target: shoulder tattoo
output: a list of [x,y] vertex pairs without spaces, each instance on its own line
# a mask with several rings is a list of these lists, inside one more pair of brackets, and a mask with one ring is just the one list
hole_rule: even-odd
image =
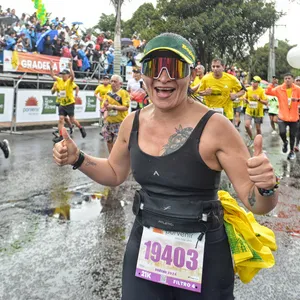
[[180,148],[187,140],[190,136],[193,130],[193,128],[191,127],[182,128],[182,124],[181,126],[180,124],[178,128],[175,128],[175,134],[171,135],[169,139],[167,144],[163,147],[164,151],[162,155],[163,156],[167,155],[174,152]]

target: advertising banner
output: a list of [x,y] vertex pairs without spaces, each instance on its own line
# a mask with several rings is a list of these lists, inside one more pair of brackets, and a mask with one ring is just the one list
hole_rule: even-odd
[[31,73],[50,74],[50,62],[53,61],[53,70],[55,74],[60,72],[68,67],[69,58],[60,57],[44,55],[39,54],[4,50],[4,58],[3,67],[4,72],[22,72]]
[[12,88],[2,88],[1,86],[0,91],[0,122],[9,122],[12,120],[12,116],[14,99],[14,89]]
[[[31,122],[37,122],[58,121],[58,108],[56,105],[56,96],[51,94],[50,90],[27,90],[20,89],[17,96],[16,123]],[[75,108],[75,118],[79,120],[82,119],[95,119],[99,118],[99,114],[100,104],[94,96],[94,91],[81,91],[76,99]]]

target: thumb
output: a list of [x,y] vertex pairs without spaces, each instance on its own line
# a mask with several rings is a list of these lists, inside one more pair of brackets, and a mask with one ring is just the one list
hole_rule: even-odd
[[62,136],[64,140],[64,141],[68,141],[70,138],[70,137],[65,127],[63,127],[62,130]]
[[263,149],[262,134],[261,136],[260,134],[256,136],[254,140],[254,152],[253,156],[258,156],[263,153]]

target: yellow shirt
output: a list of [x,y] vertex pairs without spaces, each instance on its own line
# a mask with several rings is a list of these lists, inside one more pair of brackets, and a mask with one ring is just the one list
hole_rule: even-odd
[[287,89],[286,90],[288,98],[292,98],[292,88],[289,88]]
[[[130,95],[129,94],[126,90],[122,89],[121,89],[116,93],[110,92],[104,96],[104,103],[107,99],[110,105],[122,106],[125,106],[129,108],[130,99]],[[128,114],[128,111],[121,111],[113,110],[108,112],[108,116],[106,120],[109,123],[119,123],[123,121]],[[116,95],[117,100],[110,96],[110,93]]]
[[96,94],[94,95],[98,95],[98,93],[101,98],[103,98],[107,93],[107,92],[111,90],[111,85],[109,84],[106,86],[102,84],[100,85],[98,85],[97,88],[96,88],[94,93]]
[[[53,85],[52,89],[54,89],[58,92],[57,93],[56,103],[60,103],[60,99],[61,99],[59,96],[59,92],[60,92],[57,87],[57,83],[56,81]],[[76,83],[73,81],[73,89],[77,88],[78,87]]]
[[255,90],[254,91],[252,87],[248,87],[247,90],[245,97],[250,103],[247,104],[246,113],[248,115],[252,117],[263,117],[264,115],[264,111],[263,104],[257,100],[256,101],[253,97],[253,95],[257,95],[261,100],[267,100],[267,98],[264,91],[262,87],[259,87]]
[[69,79],[65,81],[63,81],[63,79],[59,77],[56,78],[57,86],[57,90],[59,91],[58,98],[59,98],[57,102],[59,102],[61,106],[66,106],[75,103],[75,98],[73,93],[74,83],[74,82]]
[[204,97],[205,102],[208,107],[213,108],[224,108],[224,114],[228,119],[233,120],[233,102],[230,98],[230,93],[235,93],[239,92],[242,88],[241,84],[237,78],[230,74],[223,72],[222,77],[218,79],[214,78],[213,73],[206,74],[202,79],[199,91],[203,91],[208,88],[212,88],[212,94]]
[[[198,85],[199,83],[201,86],[201,82],[203,77],[200,79],[199,75],[198,77],[197,75],[191,85],[191,87],[194,87]],[[194,92],[197,93],[199,91],[200,87],[199,85],[199,88]]]

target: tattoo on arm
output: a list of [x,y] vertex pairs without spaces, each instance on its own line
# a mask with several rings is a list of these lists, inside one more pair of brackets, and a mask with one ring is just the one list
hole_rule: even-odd
[[253,188],[250,192],[248,197],[248,201],[251,207],[252,207],[254,206],[256,202],[255,193],[255,188]]
[[89,159],[88,158],[85,164],[85,166],[95,166],[98,165],[94,162],[93,162]]
[[181,124],[180,126],[179,124],[179,128],[175,128],[176,132],[176,133],[171,136],[170,137],[167,144],[163,147],[164,149],[162,156],[165,156],[176,151],[177,150],[185,143],[190,136],[193,130],[193,128],[192,127],[182,128]]

